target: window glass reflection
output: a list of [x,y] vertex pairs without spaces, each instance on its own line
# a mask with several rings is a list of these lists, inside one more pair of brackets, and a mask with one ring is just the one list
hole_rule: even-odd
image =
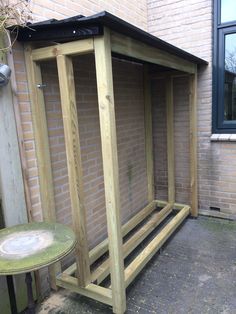
[[232,120],[236,120],[236,34],[230,34],[225,36],[225,63],[224,96],[224,119],[229,121]]
[[235,20],[236,20],[236,0],[221,0],[221,23],[229,22]]

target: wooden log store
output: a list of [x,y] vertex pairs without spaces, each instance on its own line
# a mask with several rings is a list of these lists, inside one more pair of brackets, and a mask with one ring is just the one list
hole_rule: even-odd
[[[198,216],[197,181],[197,68],[206,62],[143,31],[106,12],[88,17],[79,16],[61,21],[52,20],[32,25],[28,28],[20,29],[18,40],[25,42],[25,54],[28,79],[30,86],[31,107],[33,119],[43,213],[45,221],[52,221],[56,219],[50,154],[41,69],[41,61],[56,60],[58,73],[65,140],[73,227],[77,237],[77,244],[74,263],[62,271],[60,265],[53,266],[50,270],[52,287],[62,287],[112,306],[114,313],[121,314],[126,311],[126,289],[148,262],[190,213],[194,217]],[[120,195],[116,129],[115,104],[113,85],[112,57],[138,62],[143,65],[145,113],[145,134],[148,204],[140,211],[122,225],[120,215]],[[95,60],[103,167],[108,237],[90,251],[87,243],[86,220],[83,191],[81,153],[79,129],[72,58],[77,56],[94,53]],[[175,176],[173,78],[182,76],[189,77],[189,115],[190,161],[190,174],[191,204],[180,204],[175,202]],[[154,180],[152,117],[152,104],[150,82],[150,69],[154,64],[166,82],[167,139],[168,189],[168,200],[155,200]],[[132,253],[135,249],[175,208],[177,213],[125,268],[124,259]],[[100,284],[110,275],[111,284],[105,287]],[[100,263],[96,261],[108,251],[110,255]],[[132,231],[126,242],[122,240]],[[136,227],[145,221],[140,229]],[[158,206],[161,210],[155,211]]]

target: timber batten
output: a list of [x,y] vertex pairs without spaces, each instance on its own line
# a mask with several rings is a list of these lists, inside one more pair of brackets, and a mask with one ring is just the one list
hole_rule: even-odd
[[[55,205],[53,191],[52,174],[43,91],[35,85],[42,84],[40,68],[40,62],[55,59],[57,64],[64,130],[70,197],[72,210],[73,227],[78,240],[76,251],[76,262],[68,267],[62,272],[54,269],[51,273],[54,284],[112,306],[114,313],[123,314],[126,308],[126,297],[125,290],[148,262],[157,252],[189,214],[197,217],[197,142],[196,138],[197,64],[203,62],[197,58],[160,42],[156,42],[151,38],[140,41],[133,29],[132,37],[124,33],[118,33],[117,28],[108,27],[99,25],[99,32],[96,32],[96,24],[93,33],[87,38],[78,37],[76,41],[70,42],[62,42],[52,46],[33,49],[29,45],[26,49],[26,58],[28,65],[28,75],[32,91],[31,96],[32,108],[41,190],[41,200],[45,209],[44,214],[44,220],[55,220]],[[143,66],[143,88],[146,166],[147,172],[147,205],[121,226],[120,205],[119,169],[116,129],[115,104],[113,84],[112,52],[122,59],[132,58]],[[72,57],[94,53],[95,60],[98,106],[103,166],[108,234],[108,238],[89,251],[87,240],[83,185],[83,176],[80,141],[73,68]],[[174,121],[173,79],[183,76],[189,76],[190,94],[189,98],[190,122],[189,134],[190,138],[190,172],[191,206],[176,203],[175,194]],[[152,104],[150,68],[153,64],[165,70],[160,77],[165,78],[166,86],[167,155],[168,173],[168,200],[155,200],[155,193],[153,153],[152,114]],[[132,253],[155,231],[159,232],[128,265],[124,266],[125,257],[132,257]],[[110,288],[105,288],[100,285],[110,274],[111,282]],[[109,252],[109,256],[97,265],[100,258]],[[175,208],[179,211],[173,219],[169,220]]]

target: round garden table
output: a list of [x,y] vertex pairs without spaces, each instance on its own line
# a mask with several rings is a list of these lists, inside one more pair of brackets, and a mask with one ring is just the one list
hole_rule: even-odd
[[67,255],[74,249],[76,242],[75,236],[72,230],[68,227],[64,225],[56,223],[48,223],[42,222],[40,223],[30,223],[11,227],[0,230],[0,275],[6,275],[8,280],[9,293],[13,299],[15,311],[16,314],[16,307],[15,296],[13,295],[14,289],[11,275],[26,273],[26,280],[28,299],[28,313],[35,313],[35,305],[33,300],[32,285],[32,280],[30,272],[52,264],[58,261]]

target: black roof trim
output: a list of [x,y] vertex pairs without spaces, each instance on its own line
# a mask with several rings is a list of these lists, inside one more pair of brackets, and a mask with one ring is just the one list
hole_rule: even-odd
[[108,27],[114,31],[118,32],[133,38],[149,45],[163,50],[197,64],[207,65],[208,62],[189,53],[162,40],[148,33],[125,21],[105,11],[91,16],[85,17],[81,15],[61,20],[57,20],[53,19],[38,23],[28,25],[28,27],[19,29],[18,40],[21,41],[37,41],[62,42],[95,36],[103,34],[103,26]]

